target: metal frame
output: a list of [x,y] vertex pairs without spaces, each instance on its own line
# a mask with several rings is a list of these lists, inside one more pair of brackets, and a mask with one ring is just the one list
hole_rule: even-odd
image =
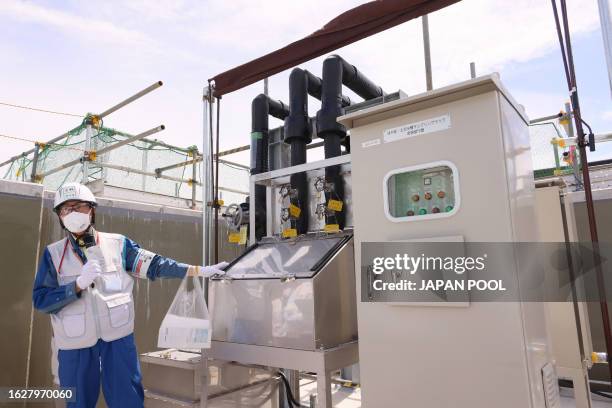
[[[146,176],[184,183],[189,183],[192,187],[191,199],[192,203],[192,209],[196,207],[197,186],[202,186],[202,183],[197,181],[197,166],[207,155],[206,151],[201,154],[196,149],[173,146],[157,140],[150,140],[145,137],[165,129],[163,125],[134,136],[128,134],[126,139],[96,151],[95,147],[91,145],[92,136],[94,129],[92,125],[87,125],[84,156],[66,163],[43,173],[38,172],[38,159],[43,146],[47,144],[53,144],[69,136],[69,131],[44,143],[38,141],[34,148],[11,158],[0,165],[0,167],[27,156],[34,152],[30,181],[39,182],[46,176],[82,163],[82,182],[88,182],[89,167],[93,165],[142,175],[144,185]],[[89,153],[94,153],[98,156],[136,141],[141,141],[149,144],[169,148],[187,153],[191,153],[194,159],[156,169],[154,173],[148,172],[142,167],[138,169],[125,166],[114,165],[97,161],[89,156]],[[97,115],[90,115],[100,119],[107,116],[134,101],[162,86],[163,82],[159,81]],[[208,88],[204,88],[204,147],[209,149],[205,168],[205,172],[210,172],[210,148],[208,144],[209,137],[208,112],[210,105],[208,98]],[[188,165],[192,165],[192,179],[185,179],[163,175],[164,171]],[[249,167],[241,164],[219,159],[219,162],[249,170]],[[240,194],[248,195],[248,192],[230,188],[220,187],[220,190]],[[230,154],[244,150],[248,150],[249,146],[243,147],[222,152],[219,156]],[[204,176],[204,180],[210,180],[210,174]],[[206,192],[203,197],[207,197]],[[212,203],[212,198],[208,201]],[[205,205],[207,200],[204,198]]]
[[[213,108],[213,88],[206,86],[203,90],[203,149],[202,153],[203,171],[203,186],[202,202],[203,208],[202,212],[203,220],[203,265],[208,265],[212,259],[211,245],[212,215],[213,192],[211,186],[212,176],[213,178],[211,165],[212,161],[212,147],[210,142],[211,138],[210,132],[213,127],[209,120],[214,117],[211,111]],[[205,282],[205,292],[207,296],[207,282]]]
[[[152,134],[156,133],[165,129],[164,124],[157,127],[149,130],[137,135],[124,140],[115,144],[106,147],[96,152],[97,155],[101,155],[122,146],[133,142],[141,139]],[[43,178],[49,175],[73,166],[78,164],[82,162],[84,163],[90,160],[89,159],[83,158],[79,158],[66,163],[48,171],[47,172],[38,174],[36,178]]]
[[[34,148],[10,159],[1,164],[0,167],[26,156],[33,152],[32,171],[30,179],[33,182],[40,181],[45,177],[49,175],[65,169],[82,163],[82,183],[87,183],[89,180],[89,172],[90,162],[94,162],[89,155],[91,153],[101,155],[125,145],[136,141],[141,140],[150,144],[168,147],[186,152],[192,152],[194,157],[198,157],[197,149],[187,149],[171,146],[156,140],[147,140],[145,137],[165,129],[163,125],[142,133],[135,136],[129,136],[125,139],[112,145],[96,151],[92,144],[93,127],[91,121],[88,121],[86,125],[86,132],[84,156],[80,158],[66,163],[46,172],[38,174],[37,168],[40,151],[40,146],[46,144],[52,144],[68,136],[69,132],[63,134],[44,143],[37,142]],[[172,168],[193,163],[193,176],[191,180],[185,180],[157,174],[147,173],[144,168],[140,170],[122,166],[116,166],[95,162],[99,167],[113,168],[119,170],[181,182],[186,182],[192,184],[192,208],[196,208],[196,186],[197,170],[196,161],[192,160],[186,164],[181,163],[179,166],[172,166]],[[98,119],[101,119],[149,93],[163,85],[162,80],[157,82],[129,97],[99,114],[87,116]],[[145,181],[143,177],[143,190]]]
[[[350,163],[351,159],[350,153],[331,158],[302,164],[262,173],[250,176],[249,183],[249,196],[254,197],[256,184],[266,185],[266,208],[267,214],[272,214],[272,190],[271,188],[274,184],[272,180],[277,178],[289,176],[292,174],[321,169],[332,166]],[[249,238],[252,243],[256,242],[255,231],[255,215],[254,200],[249,200]],[[268,237],[272,230],[272,217],[268,216],[266,221]]]
[[[607,133],[594,135],[594,138],[596,143],[607,142],[612,141],[612,131],[611,133]],[[557,137],[556,142],[561,142],[565,143],[566,146],[576,146],[578,145],[577,140],[575,137],[570,137],[568,138],[558,138]]]
[[[202,161],[204,156],[199,156],[195,159],[155,169],[156,172],[163,172],[172,169],[181,167]],[[250,150],[250,145],[246,145],[235,148],[219,152],[219,155],[214,154],[213,156],[216,161],[217,157],[221,157],[233,154],[244,151]],[[242,164],[222,159],[218,159],[219,163],[223,163],[243,168],[246,170],[250,170],[250,167]],[[314,143],[307,145],[307,149],[311,149],[324,146],[324,142],[322,141],[320,142]]]
[[349,153],[344,155],[338,156],[332,158],[311,162],[262,173],[251,176],[251,181],[256,184],[269,185],[266,181],[282,177],[288,176],[292,174],[310,171],[313,170],[321,169],[332,166],[346,164],[351,162],[351,157]]
[[558,114],[542,117],[530,120],[529,123],[529,124],[533,124],[537,123],[544,122],[557,119],[560,119],[563,115],[562,113],[558,113]]
[[[121,102],[106,110],[102,113],[96,116],[101,119],[105,117],[132,102],[138,99],[163,85],[162,81],[159,81],[137,93]],[[34,148],[15,156],[4,162],[0,163],[0,167],[10,163],[18,159],[26,156],[37,151],[38,146],[34,147]],[[52,144],[62,139],[66,138],[70,134],[67,132],[50,140],[43,144]]]
[[159,176],[155,173],[143,171],[138,169],[132,168],[125,166],[115,165],[94,161],[90,162],[95,165],[100,167],[123,171],[130,173],[139,174],[144,176],[148,176],[182,183],[190,183],[196,185],[201,185],[201,182],[189,179],[184,179],[168,176]]
[[[355,364],[359,357],[357,341],[346,343],[334,348],[314,351],[300,350],[212,341],[211,348],[202,350],[202,356],[227,361],[238,361],[244,364],[251,364],[317,373],[317,408],[332,408],[331,392],[332,372]],[[206,408],[206,398],[201,397],[201,408]],[[203,372],[207,371],[207,358],[202,359],[205,366]],[[202,395],[206,395],[207,391],[205,385],[202,390]]]

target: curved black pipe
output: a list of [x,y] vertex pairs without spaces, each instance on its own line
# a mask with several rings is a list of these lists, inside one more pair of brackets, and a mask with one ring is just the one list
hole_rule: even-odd
[[[291,145],[291,166],[306,163],[306,147],[312,140],[312,131],[308,113],[308,94],[320,100],[322,93],[322,80],[306,70],[296,68],[291,71],[289,79],[290,108],[289,115],[285,120],[284,135],[284,142]],[[308,225],[309,213],[308,209],[309,191],[306,172],[290,175],[291,189],[297,191],[297,196],[291,198],[291,203],[298,207],[302,210],[296,222],[296,228],[299,235],[308,232]],[[339,102],[343,107],[348,106],[352,103],[348,97],[339,94]]]
[[[281,101],[273,100],[264,94],[260,94],[252,101],[252,118],[250,171],[251,175],[258,174],[269,170],[268,156],[269,136],[269,115],[284,120],[289,114],[288,107]],[[265,186],[255,185],[255,235],[257,240],[266,235],[266,190]]]
[[[346,137],[347,132],[345,127],[337,122],[337,118],[345,113],[342,103],[342,88],[343,84],[366,100],[372,99],[385,95],[384,91],[365,76],[354,66],[350,64],[338,55],[331,55],[324,60],[323,67],[321,99],[322,103],[321,108],[317,113],[317,128],[318,136],[324,139],[325,158],[331,158],[341,155],[341,146],[344,142],[346,149],[350,152],[350,145]],[[340,173],[340,166],[326,167],[326,180],[333,184],[333,193],[326,193],[326,201],[331,198],[343,200],[344,196],[344,183]],[[345,227],[345,210],[335,213],[335,219],[341,229]],[[328,216],[327,222],[332,223]]]
[[[307,78],[307,90],[308,94],[321,101],[322,93],[322,80],[310,72],[306,70],[303,71]],[[342,107],[346,107],[351,105],[351,101],[349,97],[344,95],[340,95]]]

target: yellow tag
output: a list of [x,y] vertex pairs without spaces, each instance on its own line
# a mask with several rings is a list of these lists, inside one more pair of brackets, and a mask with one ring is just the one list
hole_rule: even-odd
[[342,211],[343,203],[342,201],[338,200],[330,199],[328,202],[327,207],[332,210],[339,212]]
[[327,232],[337,232],[341,229],[339,229],[339,224],[326,224],[324,228],[324,231]]
[[293,204],[290,204],[289,208],[289,212],[291,216],[298,219],[301,213],[301,209]]
[[297,230],[292,228],[288,228],[288,229],[283,230],[282,235],[283,238],[289,238],[296,237],[297,235]]
[[556,169],[553,171],[553,175],[556,176],[560,176],[562,175],[562,171],[560,169]]
[[566,145],[565,140],[562,139],[558,139],[558,146],[562,148],[566,147]]
[[231,232],[228,237],[228,241],[231,243],[240,243],[241,238],[241,234],[237,232]]
[[562,117],[564,118],[559,119],[559,123],[562,125],[565,125],[569,124],[569,118],[566,116]]
[[248,226],[246,225],[242,225],[240,228],[240,239],[239,244],[243,245],[246,244],[247,240],[247,234]]

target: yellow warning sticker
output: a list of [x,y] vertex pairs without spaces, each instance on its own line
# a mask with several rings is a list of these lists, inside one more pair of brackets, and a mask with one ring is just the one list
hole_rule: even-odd
[[297,230],[292,228],[288,228],[288,229],[283,230],[282,235],[283,238],[289,238],[296,237],[297,235]]
[[289,212],[291,216],[298,219],[301,213],[301,209],[293,204],[290,204],[289,208]]
[[326,224],[324,228],[324,231],[327,232],[337,232],[340,230],[339,225],[340,224]]
[[246,244],[247,240],[247,234],[248,226],[246,225],[242,225],[240,228],[240,239],[239,244],[244,245]]
[[228,241],[231,243],[240,243],[241,235],[239,232],[231,232],[228,237]]
[[328,202],[327,207],[332,210],[337,212],[342,211],[343,203],[342,201],[338,200],[330,199]]

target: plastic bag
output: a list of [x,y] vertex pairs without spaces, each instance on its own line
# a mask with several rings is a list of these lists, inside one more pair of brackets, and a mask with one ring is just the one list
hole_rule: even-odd
[[209,315],[200,280],[196,277],[186,276],[183,280],[167,313],[159,329],[158,342],[158,348],[193,349],[197,349],[210,348],[211,339],[211,335]]

